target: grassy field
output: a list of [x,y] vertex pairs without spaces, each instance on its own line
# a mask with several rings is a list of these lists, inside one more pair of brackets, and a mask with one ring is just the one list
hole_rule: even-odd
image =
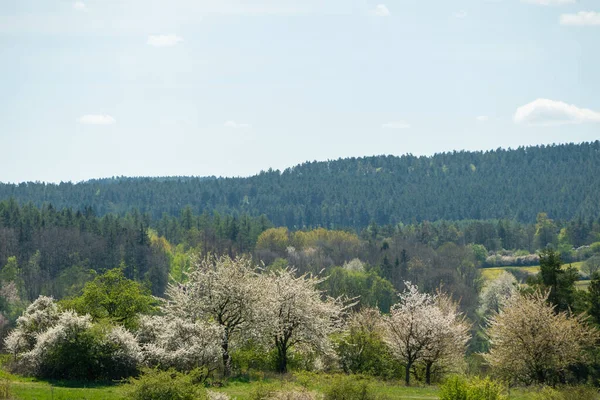
[[[485,280],[494,280],[505,271],[516,270],[532,275],[538,274],[540,266],[538,265],[534,266],[512,266],[498,267],[484,268],[480,269]],[[577,288],[582,289],[587,289],[587,286],[589,286],[589,281],[583,280],[576,283]],[[581,271],[581,267],[583,266],[583,262],[574,262],[576,263],[564,264],[563,268],[567,268],[568,266],[572,266],[576,268]]]
[[[126,398],[124,386],[119,384],[91,385],[69,382],[45,381],[14,375],[0,369],[0,387],[7,383],[10,385],[11,399],[20,400],[119,400]],[[285,390],[306,391],[317,393],[322,393],[333,378],[333,375],[308,373],[295,376],[287,376],[283,378],[274,377],[248,382],[232,381],[221,387],[210,389],[230,395],[232,399],[243,400],[251,399],[253,393],[258,392]],[[431,400],[438,399],[438,388],[434,386],[428,387],[418,386],[406,387],[399,382],[391,382],[373,381],[371,388],[378,394],[385,395],[388,399],[425,400]],[[533,398],[533,390],[515,389],[510,391],[509,400],[528,400]]]

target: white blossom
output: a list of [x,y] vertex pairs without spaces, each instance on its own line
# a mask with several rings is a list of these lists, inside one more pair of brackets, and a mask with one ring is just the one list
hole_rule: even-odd
[[227,256],[220,257],[207,257],[196,263],[190,273],[188,282],[169,286],[166,293],[169,300],[163,307],[164,313],[171,316],[181,318],[192,323],[199,321],[212,321],[222,327],[221,336],[221,347],[225,376],[230,373],[230,345],[236,341],[257,337],[257,331],[258,321],[265,319],[259,315],[265,308],[259,304],[265,299],[265,289],[250,258],[241,257],[233,259]]
[[505,303],[514,295],[518,292],[518,282],[512,274],[505,271],[495,279],[485,285],[480,295],[480,301],[481,305],[479,310],[482,315],[486,316],[490,314],[499,312]]
[[8,336],[5,340],[6,350],[15,356],[20,353],[33,349],[37,341],[37,336],[56,324],[59,318],[59,310],[57,305],[51,297],[41,296],[31,304],[17,320],[16,327]]
[[456,357],[460,354],[464,354],[464,347],[469,337],[467,332],[468,328],[463,319],[457,311],[456,305],[452,303],[448,297],[439,293],[434,295],[419,292],[417,286],[405,281],[405,290],[400,295],[400,301],[391,308],[390,315],[384,318],[385,328],[385,340],[395,357],[402,361],[405,366],[405,383],[409,385],[411,368],[418,362],[424,362],[427,369],[428,379],[432,367],[436,364]]
[[333,352],[329,338],[330,334],[339,330],[341,326],[341,320],[347,307],[341,300],[325,296],[316,286],[324,280],[307,274],[297,277],[294,269],[287,269],[273,272],[264,278],[264,285],[269,287],[267,304],[268,310],[268,318],[264,323],[264,327],[267,336],[274,337],[276,347],[278,351],[278,368],[280,372],[286,372],[288,352],[293,346],[304,346],[320,353],[328,353]]
[[220,340],[222,333],[222,328],[215,324],[200,321],[192,322],[176,317],[154,316],[143,316],[140,321],[140,327],[137,337],[141,346],[144,362],[150,366],[158,366],[162,368],[174,368],[180,370],[188,370],[204,366],[213,370],[221,355]]

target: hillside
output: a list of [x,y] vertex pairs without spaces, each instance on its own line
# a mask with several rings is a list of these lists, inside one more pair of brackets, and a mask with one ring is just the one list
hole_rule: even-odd
[[381,224],[420,221],[506,218],[531,223],[540,211],[547,212],[553,219],[597,218],[599,214],[600,180],[600,141],[590,143],[527,147],[506,150],[502,149],[482,152],[461,151],[418,157],[410,155],[349,158],[323,162],[309,162],[281,171],[270,170],[247,178],[181,177],[159,178],[119,178],[92,180],[80,183],[47,184],[43,183],[0,184],[0,199],[13,198],[22,203],[31,202],[37,205],[51,202],[56,208],[69,207],[80,209],[90,205],[99,216],[108,213],[123,214],[134,207],[158,220],[164,213],[178,216],[184,206],[190,205],[195,213],[216,211],[233,214],[266,215],[275,225],[296,228],[314,226],[363,228],[372,221]]

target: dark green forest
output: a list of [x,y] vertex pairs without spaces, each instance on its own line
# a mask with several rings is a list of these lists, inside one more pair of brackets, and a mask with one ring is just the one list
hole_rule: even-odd
[[525,147],[477,152],[457,151],[427,156],[380,156],[342,159],[324,162],[309,162],[280,171],[268,170],[247,178],[185,177],[153,178],[116,178],[93,180],[77,183],[64,182],[57,184],[33,182],[14,184],[0,184],[0,199],[13,198],[22,205],[30,201],[35,205],[51,204],[58,209],[91,207],[97,215],[113,214],[124,215],[134,209],[156,221],[165,216],[178,216],[187,204],[195,214],[216,212],[237,217],[244,215],[255,216],[266,215],[274,225],[297,229],[316,227],[363,229],[373,222],[382,225],[443,220],[478,220],[503,219],[533,224],[539,212],[543,211],[556,220],[597,219],[600,194],[600,141],[589,143]]

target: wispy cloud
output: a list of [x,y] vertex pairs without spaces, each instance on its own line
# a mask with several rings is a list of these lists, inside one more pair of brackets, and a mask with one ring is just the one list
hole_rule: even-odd
[[92,125],[111,125],[116,123],[116,119],[109,115],[95,114],[87,114],[89,115],[84,115],[79,118],[78,121],[83,124]]
[[404,121],[394,121],[396,122],[391,122],[385,123],[381,125],[381,128],[386,129],[409,129],[411,126],[408,122]]
[[482,116],[478,116],[477,115],[476,120],[480,122],[485,122],[489,120],[489,117],[488,116],[480,115]]
[[237,129],[250,128],[251,126],[250,124],[246,123],[238,123],[234,121],[228,121],[224,123],[224,127],[228,128]]
[[588,122],[600,122],[600,112],[596,112],[592,110],[578,107],[561,101],[557,101],[546,99],[539,99],[518,108],[514,116],[514,122],[519,124],[538,125],[547,126],[569,124],[578,124]]
[[563,5],[572,4],[576,3],[576,0],[520,0],[523,2],[527,3],[540,5],[545,6],[556,6]]
[[575,14],[562,14],[560,17],[560,25],[581,26],[587,26],[600,25],[600,12],[586,11],[582,11]]
[[85,11],[86,9],[86,4],[81,1],[77,1],[73,3],[73,8],[80,11]]
[[391,13],[385,4],[378,4],[374,9],[370,11],[370,14],[376,16],[382,17],[386,17],[391,15]]
[[184,39],[174,34],[169,34],[167,35],[151,35],[148,37],[147,44],[156,47],[170,47],[175,46],[183,41]]
[[452,14],[454,18],[461,19],[462,19],[466,18],[468,14],[467,11],[463,10],[462,10],[455,12]]

